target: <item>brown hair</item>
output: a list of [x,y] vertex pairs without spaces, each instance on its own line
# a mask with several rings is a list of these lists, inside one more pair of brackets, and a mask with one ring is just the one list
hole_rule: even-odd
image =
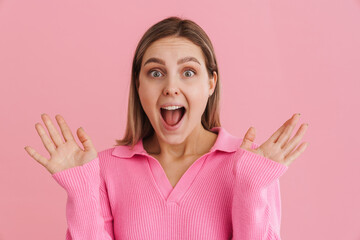
[[219,114],[220,88],[220,79],[217,62],[212,44],[209,38],[203,29],[194,22],[188,19],[182,19],[173,15],[155,24],[148,29],[142,37],[137,46],[133,60],[132,69],[130,88],[128,103],[128,110],[126,131],[123,139],[115,140],[116,144],[113,146],[124,145],[130,145],[131,149],[141,138],[145,138],[153,134],[154,130],[148,118],[141,105],[140,99],[138,94],[137,87],[139,83],[139,72],[140,74],[142,60],[145,52],[150,45],[152,43],[159,39],[170,36],[179,37],[184,37],[191,41],[196,45],[200,47],[205,57],[205,62],[207,70],[209,76],[213,76],[213,71],[217,72],[217,81],[214,92],[209,98],[204,112],[201,119],[201,123],[206,130],[211,130],[212,128],[221,126]]

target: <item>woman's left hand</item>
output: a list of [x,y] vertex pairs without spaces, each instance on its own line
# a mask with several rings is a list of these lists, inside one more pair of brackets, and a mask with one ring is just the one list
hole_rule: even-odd
[[293,151],[300,141],[307,130],[308,124],[302,124],[293,138],[289,141],[288,141],[296,124],[300,118],[300,114],[294,114],[291,118],[284,123],[270,138],[256,149],[251,149],[251,145],[255,139],[255,129],[252,127],[250,127],[246,134],[240,147],[241,148],[254,153],[259,154],[265,157],[282,164],[288,166],[305,150],[309,143],[308,142],[304,142],[297,147],[295,151]]

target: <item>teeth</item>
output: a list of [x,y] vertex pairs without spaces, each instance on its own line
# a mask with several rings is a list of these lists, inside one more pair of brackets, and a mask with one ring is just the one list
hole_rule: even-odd
[[173,110],[178,109],[183,107],[181,106],[169,106],[165,107],[161,107],[164,109],[169,110]]

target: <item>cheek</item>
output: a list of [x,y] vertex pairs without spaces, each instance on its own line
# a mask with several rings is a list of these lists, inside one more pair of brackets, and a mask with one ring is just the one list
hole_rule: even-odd
[[[194,90],[191,94],[187,95],[189,96],[188,102],[189,100],[190,108],[196,111],[193,112],[201,116],[203,113],[206,107],[208,99],[208,93],[203,90]],[[191,95],[191,99],[190,97]]]
[[153,90],[155,89],[146,86],[146,84],[142,84],[144,85],[140,85],[138,92],[141,104],[146,114],[151,114],[151,110],[152,112],[156,106],[156,101],[158,97],[156,95],[156,91]]
[[197,84],[197,86],[194,86],[190,88],[190,92],[189,92],[193,98],[197,99],[197,101],[201,101],[202,102],[207,100],[209,92],[209,88],[206,84],[202,83],[201,84]]

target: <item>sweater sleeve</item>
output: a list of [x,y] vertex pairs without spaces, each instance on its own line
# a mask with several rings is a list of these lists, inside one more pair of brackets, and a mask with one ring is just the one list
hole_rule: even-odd
[[281,206],[281,201],[279,183],[279,177],[283,175],[289,167],[255,153],[240,148],[234,155],[235,159],[234,172],[235,176],[233,202],[232,209],[233,235],[233,240],[280,240]]
[[66,216],[68,227],[66,233],[66,240],[80,239],[93,240],[107,240],[114,239],[113,228],[113,220],[105,184],[103,179],[100,174],[99,157],[98,157],[83,165],[71,168],[56,173],[51,176],[67,191]]

